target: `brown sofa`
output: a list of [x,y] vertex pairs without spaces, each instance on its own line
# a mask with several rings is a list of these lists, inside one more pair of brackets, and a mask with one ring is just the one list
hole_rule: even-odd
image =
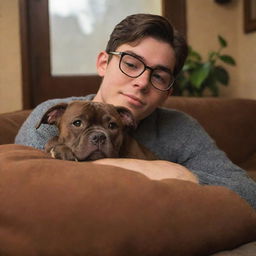
[[[221,253],[217,255],[256,255],[256,222],[256,211],[234,193],[225,188],[217,186],[205,186],[177,180],[152,181],[142,175],[120,168],[105,166],[98,167],[92,163],[80,163],[57,160],[38,150],[19,145],[13,145],[14,137],[30,110],[4,114],[0,115],[0,247],[0,255],[123,255],[185,255],[192,256],[207,255],[224,250],[235,250]],[[171,97],[163,106],[178,109],[195,117],[212,137],[220,148],[225,151],[232,161],[245,169],[252,178],[256,179],[256,101],[243,99],[199,98]],[[247,245],[235,249],[242,244]]]

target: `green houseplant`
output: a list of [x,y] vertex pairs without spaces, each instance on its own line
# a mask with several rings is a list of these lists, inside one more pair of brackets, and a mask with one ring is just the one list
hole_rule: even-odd
[[202,97],[204,94],[207,89],[211,94],[211,96],[219,96],[219,85],[221,84],[227,86],[229,82],[229,75],[227,71],[220,63],[224,63],[230,65],[236,65],[235,61],[230,55],[222,54],[222,50],[228,46],[227,41],[220,35],[218,36],[219,48],[217,51],[211,51],[208,53],[208,57],[206,61],[203,61],[201,55],[191,47],[189,47],[189,53],[184,66],[182,70],[177,78],[177,94],[182,95],[197,96]]

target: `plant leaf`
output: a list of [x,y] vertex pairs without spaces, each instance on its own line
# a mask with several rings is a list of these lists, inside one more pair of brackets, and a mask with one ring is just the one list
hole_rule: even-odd
[[193,51],[190,53],[190,57],[198,61],[200,61],[202,58],[200,54],[197,52]]
[[191,69],[191,66],[188,64],[186,62],[182,68],[182,71],[185,72],[186,72],[186,71]]
[[228,55],[222,55],[218,57],[220,58],[220,59],[227,64],[234,66],[236,65],[236,63],[234,59],[232,59],[234,58]]
[[223,48],[227,47],[228,43],[227,45],[227,42],[222,36],[218,35],[218,39],[220,44]]
[[217,57],[219,57],[219,53],[215,51],[210,51],[208,55],[209,62],[210,61],[215,61],[213,60]]
[[200,68],[196,69],[191,75],[190,80],[193,85],[198,89],[199,89],[206,78],[207,78],[212,67],[211,63],[209,62],[205,62],[207,63],[202,64]]
[[199,61],[201,61],[202,58],[201,55],[190,46],[189,47],[188,56],[188,60]]
[[221,61],[226,64],[231,65],[236,65],[234,58],[229,55],[223,54],[220,53],[222,49],[228,46],[226,39],[219,35],[218,39],[220,46],[217,51],[209,51],[207,60],[203,62],[201,55],[190,46],[189,49],[189,53],[185,63],[180,73],[179,81],[177,81],[179,88],[180,93],[183,94],[184,92],[190,96],[203,96],[206,89],[211,91],[212,96],[218,96],[219,92],[219,86],[223,85],[227,86],[229,82],[229,74],[227,70],[223,67],[221,65],[217,66],[218,65],[217,61]]
[[182,71],[186,72],[187,71],[196,69],[200,64],[194,61],[186,61],[184,67],[183,65]]
[[220,66],[216,66],[218,67],[215,67],[214,71],[213,71],[217,81],[224,85],[228,85],[229,81],[229,75],[227,71],[222,67]]

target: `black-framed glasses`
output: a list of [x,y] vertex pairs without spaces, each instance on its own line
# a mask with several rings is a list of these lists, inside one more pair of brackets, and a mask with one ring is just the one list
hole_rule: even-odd
[[161,91],[168,91],[173,85],[175,80],[173,75],[167,68],[163,67],[159,67],[153,68],[148,66],[141,60],[137,57],[129,53],[125,52],[114,52],[110,51],[112,52],[108,52],[108,54],[116,55],[120,56],[119,67],[122,73],[123,73],[128,76],[133,78],[137,78],[138,77],[144,73],[146,69],[150,69],[150,81],[153,87]]

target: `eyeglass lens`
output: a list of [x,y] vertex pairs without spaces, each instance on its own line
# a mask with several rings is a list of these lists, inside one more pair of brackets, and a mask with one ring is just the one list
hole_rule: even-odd
[[[144,63],[136,57],[126,54],[121,57],[120,64],[120,68],[122,72],[129,76],[134,78],[138,77],[145,71],[146,67]],[[151,72],[150,80],[151,80],[152,85],[158,89],[162,90],[166,90],[169,89],[173,82],[173,78],[171,74],[161,69],[153,69]]]

